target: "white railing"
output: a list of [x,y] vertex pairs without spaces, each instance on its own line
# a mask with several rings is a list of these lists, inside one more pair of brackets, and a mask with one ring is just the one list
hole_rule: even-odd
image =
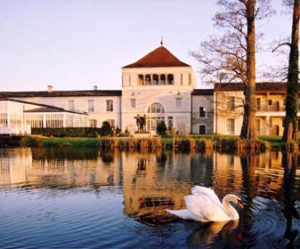
[[0,134],[13,135],[22,135],[31,134],[31,126],[27,125],[0,125]]

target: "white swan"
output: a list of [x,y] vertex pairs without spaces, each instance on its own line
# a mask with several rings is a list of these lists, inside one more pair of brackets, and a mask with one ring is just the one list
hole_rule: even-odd
[[197,221],[206,222],[220,222],[239,219],[239,215],[235,208],[231,204],[231,202],[236,204],[243,209],[243,205],[240,198],[233,194],[229,194],[224,197],[221,203],[214,191],[210,188],[203,187],[199,186],[192,187],[192,195],[185,196],[185,200],[187,209],[179,210],[165,210],[168,212],[183,219],[192,219]]

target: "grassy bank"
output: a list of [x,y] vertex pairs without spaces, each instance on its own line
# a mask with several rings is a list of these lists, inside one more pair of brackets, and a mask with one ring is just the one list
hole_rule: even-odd
[[148,151],[169,150],[173,150],[176,152],[186,152],[193,151],[210,152],[214,149],[221,152],[238,152],[251,149],[259,152],[263,152],[269,147],[267,142],[259,140],[250,142],[246,140],[242,140],[235,137],[205,136],[201,137],[197,136],[183,136],[160,138],[159,137],[138,139],[137,138],[117,137],[89,138],[53,138],[33,136],[28,136],[21,139],[20,144],[21,146],[36,147],[53,147],[57,148],[64,147],[86,147],[99,148],[107,150],[119,149],[129,151]]
[[172,150],[176,152],[182,152],[199,151],[208,153],[214,150],[221,152],[236,153],[242,153],[249,150],[259,153],[269,149],[274,150],[289,150],[295,145],[286,144],[281,142],[281,137],[261,136],[259,140],[251,141],[240,139],[236,136],[198,135],[191,135],[187,136],[166,137],[162,138],[158,137],[138,139],[137,138],[119,137],[84,138],[76,137],[78,138],[69,137],[65,138],[34,136],[29,136],[16,139],[13,137],[7,137],[1,141],[1,147],[21,146],[34,147],[40,147],[59,148],[64,147],[89,148],[99,148],[107,150],[112,150],[116,149],[130,151],[152,152],[162,150]]

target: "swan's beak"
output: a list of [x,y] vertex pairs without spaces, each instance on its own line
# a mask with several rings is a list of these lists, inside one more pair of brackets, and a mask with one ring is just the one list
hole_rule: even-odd
[[238,199],[237,204],[240,208],[244,208],[243,204],[241,200],[239,200]]

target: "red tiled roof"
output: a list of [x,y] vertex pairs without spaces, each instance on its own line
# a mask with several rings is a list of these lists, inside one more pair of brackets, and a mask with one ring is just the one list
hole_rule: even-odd
[[194,89],[192,93],[192,95],[213,95],[214,89]]
[[28,91],[20,92],[0,92],[0,97],[63,97],[84,96],[121,96],[123,91],[119,90],[91,90],[81,91],[75,90],[77,91],[54,91],[50,92],[46,91],[36,91],[26,92]]
[[[285,91],[286,89],[286,83],[272,82],[258,82],[256,85],[256,91]],[[242,83],[215,83],[214,90],[217,91],[243,91],[244,88],[244,84]]]
[[150,67],[189,67],[191,66],[181,61],[176,57],[168,50],[165,47],[161,46],[159,47],[137,61],[131,64],[125,66],[122,68],[131,68]]

